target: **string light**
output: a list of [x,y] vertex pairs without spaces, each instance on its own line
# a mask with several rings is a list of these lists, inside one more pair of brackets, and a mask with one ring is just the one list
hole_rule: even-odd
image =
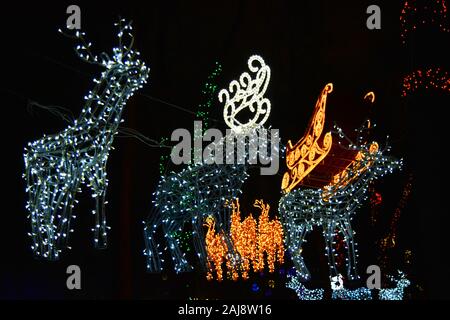
[[330,83],[325,86],[316,103],[314,113],[309,124],[308,129],[303,138],[294,145],[289,139],[286,149],[286,163],[288,170],[284,175],[282,181],[282,191],[289,192],[296,186],[326,157],[330,150],[332,145],[332,137],[330,132],[326,133],[321,141],[322,145],[319,143],[323,130],[325,122],[325,114],[327,97],[333,90],[333,84]]
[[[250,266],[253,266],[253,272],[263,272],[265,265],[264,261],[266,256],[267,265],[271,274],[275,271],[275,263],[284,264],[283,228],[276,216],[274,220],[269,220],[269,214],[270,206],[261,200],[256,200],[253,206],[260,208],[261,212],[257,223],[250,213],[242,222],[241,216],[239,200],[237,199],[231,203],[232,212],[231,219],[230,237],[232,241],[232,249],[228,251],[225,241],[225,234],[215,234],[212,216],[208,218],[206,224],[209,228],[206,237],[206,244],[208,255],[208,267],[207,280],[213,280],[212,274],[216,271],[218,281],[222,280],[223,270],[216,270],[221,267],[225,260],[228,269],[229,277],[233,280],[238,280],[240,274],[245,281],[249,278]],[[220,258],[219,254],[223,254]]]
[[27,208],[31,222],[32,249],[35,255],[50,260],[57,260],[63,247],[68,247],[69,234],[72,232],[71,223],[75,216],[72,212],[76,199],[76,193],[81,191],[80,184],[85,183],[92,191],[92,197],[96,199],[96,208],[92,211],[95,216],[94,239],[96,248],[104,248],[107,244],[107,229],[105,213],[106,195],[108,183],[106,166],[114,138],[122,121],[122,111],[129,98],[147,82],[149,70],[144,63],[138,59],[139,53],[131,49],[133,44],[132,27],[123,20],[116,24],[119,29],[118,36],[120,46],[113,48],[112,58],[104,52],[97,56],[90,49],[91,43],[86,42],[83,32],[78,31],[71,37],[80,42],[74,49],[81,59],[89,63],[98,65],[105,69],[99,79],[94,79],[94,89],[85,96],[85,104],[81,114],[72,124],[61,132],[29,143],[25,150],[25,175],[28,197]]
[[405,274],[399,270],[398,269],[398,274],[397,278],[391,277],[393,276],[388,276],[388,277],[392,282],[396,284],[396,287],[394,288],[381,289],[379,292],[379,300],[403,300],[404,292],[405,288],[406,288],[410,285],[410,281],[407,279]]
[[[284,193],[279,202],[279,209],[286,234],[286,244],[300,277],[304,280],[310,279],[310,273],[305,264],[301,254],[306,235],[315,226],[321,226],[326,244],[325,248],[328,259],[330,278],[338,275],[336,262],[337,256],[335,238],[336,230],[342,233],[346,246],[347,254],[346,261],[347,275],[350,280],[358,278],[356,268],[357,249],[353,238],[354,234],[351,225],[351,220],[357,208],[359,208],[367,197],[367,190],[370,182],[380,178],[396,169],[401,167],[401,161],[384,155],[389,149],[388,145],[381,151],[377,142],[368,143],[364,142],[365,132],[371,127],[369,123],[357,130],[357,143],[355,143],[344,134],[342,129],[336,126],[334,128],[334,133],[337,138],[335,142],[340,148],[353,151],[356,155],[353,161],[343,170],[334,176],[330,183],[322,188],[298,188],[290,192],[290,186],[296,185],[290,182],[290,174],[286,173],[283,178],[282,188]],[[298,145],[306,144],[300,149],[298,158],[288,147],[286,152],[290,157],[294,157],[292,161],[287,160],[288,166],[292,165],[308,152],[315,152],[316,147],[309,149],[320,136],[324,123],[316,118],[325,119],[325,114],[317,116],[318,110],[324,110],[326,94],[332,91],[332,85],[328,84],[322,92],[318,102],[307,133]],[[317,128],[314,139],[308,133]],[[299,176],[297,171],[293,169],[294,177]],[[316,159],[313,154],[310,160]],[[374,93],[370,96],[374,101]],[[331,144],[331,132],[329,132],[330,140]]]
[[270,206],[264,204],[262,200],[256,200],[254,206],[261,208],[261,213],[259,217],[257,228],[257,245],[256,264],[254,264],[254,268],[255,272],[260,272],[264,270],[264,257],[266,254],[268,267],[270,273],[273,273],[275,269],[275,260],[281,265],[284,261],[283,228],[276,216],[274,220],[269,221],[269,212]]
[[291,289],[295,291],[297,295],[300,300],[321,300],[323,299],[324,289],[320,288],[314,289],[307,289],[302,283],[300,278],[301,277],[288,275],[289,282],[286,283],[286,287]]
[[[227,126],[237,133],[261,126],[266,122],[270,114],[271,104],[269,99],[264,96],[268,86],[270,79],[271,72],[269,67],[260,56],[254,55],[248,59],[248,67],[251,72],[256,74],[254,80],[249,73],[245,72],[240,75],[239,81],[233,80],[230,84],[228,89],[222,89],[219,93],[219,101],[225,103],[223,114],[224,119]],[[238,114],[247,109],[253,113],[253,117],[244,123],[236,118]],[[229,96],[234,93],[232,97]]]
[[362,288],[352,289],[343,288],[341,289],[333,290],[332,295],[332,299],[345,300],[372,300],[372,295],[371,290],[365,287],[360,287]]
[[436,68],[429,68],[425,70],[417,70],[405,76],[403,80],[402,93],[401,92],[402,97],[406,97],[408,95],[413,93],[419,89],[422,88],[426,89],[441,90],[445,92],[450,93],[450,76],[447,72],[442,70],[442,69],[438,67]]
[[[186,223],[192,223],[194,248],[203,268],[208,268],[205,235],[203,229],[204,220],[210,216],[214,219],[214,226],[224,231],[228,252],[232,252],[232,245],[229,237],[231,208],[224,206],[225,202],[237,198],[241,191],[242,185],[248,176],[246,164],[228,164],[236,162],[228,159],[241,151],[236,146],[225,155],[227,164],[216,164],[197,163],[188,166],[180,172],[172,172],[162,177],[154,194],[154,207],[147,220],[144,229],[146,245],[144,253],[147,257],[147,271],[152,272],[162,272],[162,252],[155,238],[156,231],[161,225],[168,244],[163,250],[169,250],[177,273],[193,270],[191,266],[186,259],[185,254],[180,250],[178,241],[173,236],[173,231],[181,231]],[[250,136],[250,145],[260,145],[260,149],[252,156],[256,156],[262,150],[267,150],[268,140],[264,138],[261,145],[260,133],[268,131],[261,125],[266,121],[270,111],[270,102],[267,98],[263,98],[270,78],[270,69],[259,56],[251,56],[248,61],[250,71],[256,74],[254,81],[246,71],[240,76],[240,82],[234,80],[230,83],[229,91],[224,89],[219,92],[219,101],[225,101],[224,112],[224,119],[231,130],[224,137],[213,144],[222,149],[226,141],[235,141]],[[252,103],[258,104],[256,115],[252,120],[243,124],[235,118],[240,111],[247,108],[253,110]],[[238,261],[234,254],[226,260],[230,270],[235,270]],[[245,158],[249,157],[249,148],[245,148],[244,153]],[[260,115],[265,115],[261,120]],[[272,160],[272,155],[267,159]],[[234,97],[230,96],[234,91]],[[253,64],[258,63],[259,67]]]
[[441,32],[450,32],[447,23],[447,8],[445,0],[436,0],[426,1],[418,8],[418,0],[405,0],[400,16],[401,32],[401,39],[403,44],[405,44],[408,36],[411,32],[416,30],[418,26],[430,24],[431,25],[438,25]]
[[410,197],[411,192],[412,188],[413,175],[410,174],[406,183],[403,189],[401,198],[395,210],[391,220],[389,230],[387,235],[379,241],[379,245],[381,252],[379,259],[379,263],[381,267],[386,268],[387,266],[387,251],[395,247],[396,246],[397,232],[397,227],[402,211],[406,205]]
[[218,90],[218,86],[216,82],[217,77],[221,74],[222,70],[222,66],[219,62],[215,62],[215,67],[212,73],[208,77],[207,81],[203,87],[202,93],[204,97],[204,101],[198,105],[198,110],[196,113],[196,118],[202,120],[203,128],[205,130],[209,129],[210,116],[209,118],[211,108],[217,91]]
[[206,224],[205,224],[208,228],[206,235],[206,249],[208,258],[208,262],[207,279],[210,280],[214,279],[213,272],[214,270],[216,273],[216,277],[218,281],[223,281],[223,272],[222,265],[226,260],[228,250],[223,231],[219,234],[216,234],[215,229],[215,223],[214,218],[210,216],[206,220]]

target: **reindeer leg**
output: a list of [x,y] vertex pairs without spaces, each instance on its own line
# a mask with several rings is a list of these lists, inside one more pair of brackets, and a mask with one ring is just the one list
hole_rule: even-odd
[[296,268],[299,273],[300,278],[304,280],[309,280],[311,276],[309,271],[304,262],[303,258],[301,254],[302,249],[302,245],[304,241],[307,234],[307,230],[305,225],[296,225],[298,226],[293,226],[291,230],[287,230],[290,235],[290,243],[288,246],[292,256],[293,262]]
[[347,246],[347,275],[350,280],[359,279],[356,268],[356,261],[355,244],[353,235],[353,231],[349,220],[341,220],[340,225],[341,231],[344,235]]
[[69,237],[71,230],[70,226],[72,221],[74,217],[72,213],[74,205],[76,195],[79,187],[80,177],[81,173],[72,169],[71,173],[72,179],[68,184],[68,187],[66,195],[66,204],[64,208],[63,215],[61,215],[67,219],[64,223],[64,219],[62,222],[61,233],[62,233],[61,244],[59,244],[63,247],[69,247]]
[[60,189],[60,182],[49,182],[45,182],[45,185],[42,196],[40,198],[40,206],[43,213],[41,221],[40,232],[42,236],[41,253],[44,258],[51,260],[55,260],[59,259],[59,252],[57,244],[58,240],[58,230],[57,226],[58,214],[61,199],[64,197],[63,193]]
[[179,224],[172,220],[166,222],[163,227],[170,251],[174,265],[176,273],[187,272],[192,270],[192,268],[187,261],[185,255],[181,250],[177,239],[175,238],[174,233],[179,230]]
[[32,173],[33,166],[30,164],[27,165],[25,178],[26,176],[28,195],[28,201],[27,208],[30,214],[31,228],[32,248],[33,252],[36,256],[40,256],[44,250],[43,245],[43,238],[41,233],[42,205],[42,200],[46,191],[46,183],[44,178],[42,181],[38,181],[38,177]]
[[160,272],[162,271],[161,256],[160,258],[159,246],[156,241],[155,236],[157,229],[161,226],[162,220],[162,214],[160,208],[155,208],[150,214],[145,224],[144,231],[144,236],[146,248],[145,247],[144,253],[147,258],[147,271],[153,273]]
[[338,272],[336,266],[335,255],[334,251],[335,251],[333,243],[334,239],[336,224],[334,220],[326,222],[326,226],[323,230],[323,234],[326,246],[326,254],[328,258],[329,269],[329,273],[330,279],[338,275]]
[[107,186],[107,182],[106,175],[103,169],[96,167],[95,174],[88,172],[88,178],[91,184],[91,189],[95,198],[96,204],[95,210],[92,211],[95,216],[95,225],[93,230],[94,234],[94,242],[95,248],[99,249],[103,249],[107,247],[107,231],[105,209],[105,201]]
[[204,271],[209,269],[210,262],[208,261],[207,256],[205,240],[205,236],[203,228],[203,222],[201,218],[199,217],[198,216],[196,220],[192,219],[193,235],[193,240],[195,251],[200,261],[200,265],[203,270]]

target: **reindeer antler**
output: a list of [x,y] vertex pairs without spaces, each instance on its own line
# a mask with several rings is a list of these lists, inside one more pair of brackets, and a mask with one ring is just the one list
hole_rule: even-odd
[[[75,46],[75,51],[80,58],[86,62],[99,65],[106,67],[112,59],[106,52],[102,52],[98,55],[94,54],[91,50],[92,43],[85,40],[86,33],[76,30],[74,34],[69,34],[59,29],[58,31],[67,37],[78,40],[79,44]],[[126,23],[126,19],[120,19],[119,22],[115,23],[119,30],[117,36],[119,40],[119,46],[113,49],[114,59],[115,60],[121,63],[124,56],[138,54],[137,52],[133,52],[132,49],[134,42],[134,38],[131,32],[132,28],[132,21]],[[124,44],[124,34],[129,39],[128,43]]]
[[[134,42],[134,38],[131,32],[133,28],[132,27],[132,21],[131,21],[127,23],[125,19],[120,19],[119,22],[114,24],[116,27],[117,25],[119,30],[118,34],[119,44],[118,50],[119,49],[123,56],[127,55],[131,50],[133,46]],[[129,43],[130,44],[126,45],[123,43],[124,37],[124,33],[129,39]]]

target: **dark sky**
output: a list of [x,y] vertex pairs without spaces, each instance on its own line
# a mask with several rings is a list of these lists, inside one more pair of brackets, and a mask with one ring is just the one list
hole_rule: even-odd
[[[335,121],[352,131],[369,115],[378,125],[377,136],[382,144],[387,133],[391,136],[392,154],[405,159],[405,168],[376,185],[385,200],[383,206],[384,222],[374,231],[367,227],[369,215],[367,206],[362,209],[354,223],[361,249],[360,274],[377,259],[374,241],[387,230],[389,221],[401,196],[402,187],[411,172],[415,178],[410,202],[403,211],[399,227],[400,244],[390,271],[405,264],[400,257],[405,249],[412,250],[414,259],[408,270],[413,280],[412,296],[418,298],[448,298],[449,276],[444,262],[448,212],[442,205],[446,198],[443,173],[448,171],[441,141],[447,121],[439,113],[449,102],[448,94],[421,92],[400,100],[401,76],[422,66],[448,66],[448,38],[431,28],[418,31],[403,48],[399,36],[400,1],[334,1],[228,1],[220,3],[209,1],[192,4],[180,1],[149,1],[125,2],[119,5],[103,2],[78,3],[82,13],[82,28],[98,51],[110,51],[115,42],[113,24],[120,16],[133,21],[136,38],[135,46],[151,70],[148,84],[127,104],[124,115],[125,124],[156,140],[169,136],[174,128],[193,128],[194,116],[147,97],[142,94],[194,111],[201,100],[201,89],[216,61],[222,63],[223,71],[217,81],[221,89],[247,69],[247,58],[253,54],[260,54],[273,71],[267,94],[272,103],[272,113],[267,123],[280,130],[282,142],[301,139],[319,93],[327,82],[334,82],[334,91],[328,99],[327,122]],[[146,275],[143,250],[142,222],[150,211],[152,195],[159,178],[159,160],[163,150],[149,148],[135,139],[117,139],[108,166],[110,183],[107,218],[111,227],[109,249],[102,251],[94,251],[91,238],[90,199],[84,192],[75,210],[78,217],[72,240],[73,251],[63,253],[62,261],[49,263],[32,259],[28,236],[29,223],[26,218],[22,152],[26,143],[64,128],[64,122],[48,113],[37,110],[31,115],[27,110],[27,101],[32,100],[44,105],[64,106],[77,115],[82,107],[82,98],[90,88],[91,78],[99,75],[99,68],[81,62],[73,52],[73,42],[56,32],[65,24],[67,2],[41,2],[32,4],[12,4],[2,18],[3,42],[1,53],[3,106],[3,130],[6,188],[2,222],[4,251],[0,260],[5,269],[0,275],[0,298],[185,298],[190,296],[228,298],[233,297],[262,298],[264,292],[254,293],[250,290],[252,282],[262,283],[267,280],[255,276],[246,283],[208,284],[201,274],[176,276],[170,272],[160,275]],[[255,172],[244,187],[243,212],[250,212],[254,198],[264,198],[276,210],[280,194],[281,176],[260,177]],[[313,235],[309,249],[312,269],[317,270],[320,284],[326,278],[321,238]],[[65,268],[71,264],[79,264],[83,272],[83,291],[71,293],[65,289]],[[369,4],[379,4],[382,11],[382,30],[366,29],[366,9]],[[285,289],[281,278],[274,276],[277,284],[273,297],[294,299],[294,293]],[[376,91],[376,103],[372,110],[365,109],[362,98],[367,91]],[[210,116],[222,120],[222,107],[216,99]]]

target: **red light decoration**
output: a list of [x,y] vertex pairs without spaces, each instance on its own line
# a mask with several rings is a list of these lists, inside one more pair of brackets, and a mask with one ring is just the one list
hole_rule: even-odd
[[446,24],[447,18],[447,8],[445,0],[438,0],[419,2],[416,0],[405,0],[400,16],[401,32],[401,39],[403,44],[405,44],[408,36],[411,32],[416,30],[418,26],[430,24],[433,25],[437,25],[442,32],[449,32],[449,28]]
[[436,68],[429,68],[425,70],[417,70],[411,73],[404,77],[402,91],[401,95],[404,97],[414,92],[420,88],[440,90],[450,93],[450,77],[449,73],[438,67]]

